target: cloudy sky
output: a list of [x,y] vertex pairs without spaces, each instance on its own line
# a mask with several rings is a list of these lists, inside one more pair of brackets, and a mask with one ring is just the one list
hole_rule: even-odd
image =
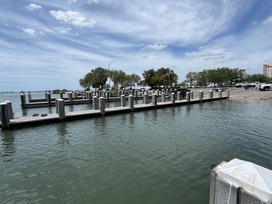
[[168,67],[172,69],[178,74],[180,82],[184,80],[186,75],[190,71],[198,71],[226,66],[232,68],[245,68],[249,74],[262,73],[263,64],[272,63],[272,0],[149,0],[46,0],[0,0],[0,91],[43,90],[61,88],[74,89],[80,89],[79,79],[92,69],[98,67],[121,70],[129,74],[135,73],[141,75],[143,71],[153,68]]

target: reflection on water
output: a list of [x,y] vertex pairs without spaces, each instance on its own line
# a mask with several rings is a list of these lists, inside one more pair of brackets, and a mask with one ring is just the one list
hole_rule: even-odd
[[8,130],[6,131],[1,131],[2,135],[2,145],[1,160],[5,162],[12,161],[14,156],[16,152],[17,146],[16,148],[15,138],[13,132],[13,131]]
[[62,123],[57,124],[57,130],[59,137],[58,143],[61,144],[69,144],[70,140],[67,129],[67,124],[64,122],[60,122]]
[[[1,154],[0,173],[0,204],[17,203],[63,203],[148,204],[163,204],[167,203],[176,204],[184,203],[189,204],[208,203],[210,174],[210,164],[238,158],[250,161],[272,169],[272,156],[271,149],[272,143],[271,126],[272,104],[271,100],[257,101],[237,101],[226,100],[207,103],[165,108],[100,117],[91,118],[82,120],[65,122],[43,126],[10,131],[0,132],[1,141],[0,150]],[[75,110],[79,106],[73,106]]]

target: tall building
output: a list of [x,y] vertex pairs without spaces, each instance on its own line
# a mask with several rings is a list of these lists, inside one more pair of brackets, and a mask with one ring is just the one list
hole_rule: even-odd
[[268,77],[272,78],[272,65],[270,64],[264,64],[263,67],[263,75],[267,76]]

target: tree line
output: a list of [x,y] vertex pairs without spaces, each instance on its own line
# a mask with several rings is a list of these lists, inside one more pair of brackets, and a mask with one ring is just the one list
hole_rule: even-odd
[[141,86],[148,86],[152,88],[163,88],[185,86],[194,86],[205,87],[209,85],[220,86],[233,86],[237,83],[248,82],[254,82],[267,83],[272,81],[272,79],[261,74],[256,74],[250,75],[246,73],[245,69],[223,67],[214,69],[205,69],[201,71],[197,72],[190,72],[186,74],[186,80],[179,84],[178,83],[178,75],[171,69],[162,67],[156,70],[154,69],[145,70],[142,74],[143,80],[140,75],[134,74],[128,74],[121,70],[109,70],[101,67],[97,67],[89,72],[82,78],[79,80],[80,86],[82,86],[85,90],[89,90],[91,87],[97,89],[112,89],[125,88],[132,87],[136,85]]

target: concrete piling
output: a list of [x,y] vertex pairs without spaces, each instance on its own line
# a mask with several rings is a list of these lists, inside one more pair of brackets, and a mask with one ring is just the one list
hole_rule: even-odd
[[9,119],[13,119],[14,118],[13,114],[12,103],[9,101],[5,101],[6,104],[7,102],[7,111],[8,117]]
[[49,91],[46,95],[46,100],[48,104],[48,106],[51,106],[51,93]]
[[104,97],[99,97],[99,106],[101,113],[101,115],[105,115],[105,101]]
[[174,104],[175,104],[175,93],[173,91],[171,94],[171,103]]
[[187,91],[189,92],[186,92],[186,101],[189,102],[190,102],[191,96],[190,97],[191,93],[192,92]]
[[222,90],[219,90],[219,97],[221,100],[222,96]]
[[157,99],[159,97],[155,94],[153,94],[152,97],[152,105],[155,107],[157,107]]
[[204,94],[203,90],[202,90],[200,91],[199,92],[199,99],[202,103],[202,101]]
[[65,111],[64,100],[62,99],[58,99],[57,101],[56,108],[58,110],[58,114],[61,121],[62,120],[65,118]]
[[31,102],[32,99],[31,92],[28,92],[28,102]]
[[99,103],[98,98],[99,97],[95,96],[93,98],[93,108],[94,110],[98,110],[99,108]]
[[209,93],[209,99],[211,99],[212,101],[213,95],[213,90],[210,90]]
[[129,100],[128,98],[129,103],[129,107],[131,110],[132,112],[134,109],[134,96],[133,95],[129,95]]
[[124,107],[126,106],[126,102],[125,95],[123,93],[121,96],[121,106]]
[[162,102],[165,102],[166,100],[165,92],[164,94],[163,92],[161,98],[162,96]]
[[193,100],[194,96],[193,91],[190,91],[191,100],[192,98]]
[[144,104],[148,104],[148,94],[146,92],[143,97]]
[[177,94],[177,101],[178,101],[182,100],[182,96],[181,92],[178,91]]
[[1,119],[2,129],[7,129],[9,128],[10,118],[9,120],[8,109],[8,104],[6,102],[2,102],[1,104],[0,102],[0,107]]
[[73,102],[73,97],[72,92],[69,92],[68,95],[68,99],[72,104]]
[[24,108],[26,107],[26,99],[25,94],[20,94],[21,103],[21,107]]

